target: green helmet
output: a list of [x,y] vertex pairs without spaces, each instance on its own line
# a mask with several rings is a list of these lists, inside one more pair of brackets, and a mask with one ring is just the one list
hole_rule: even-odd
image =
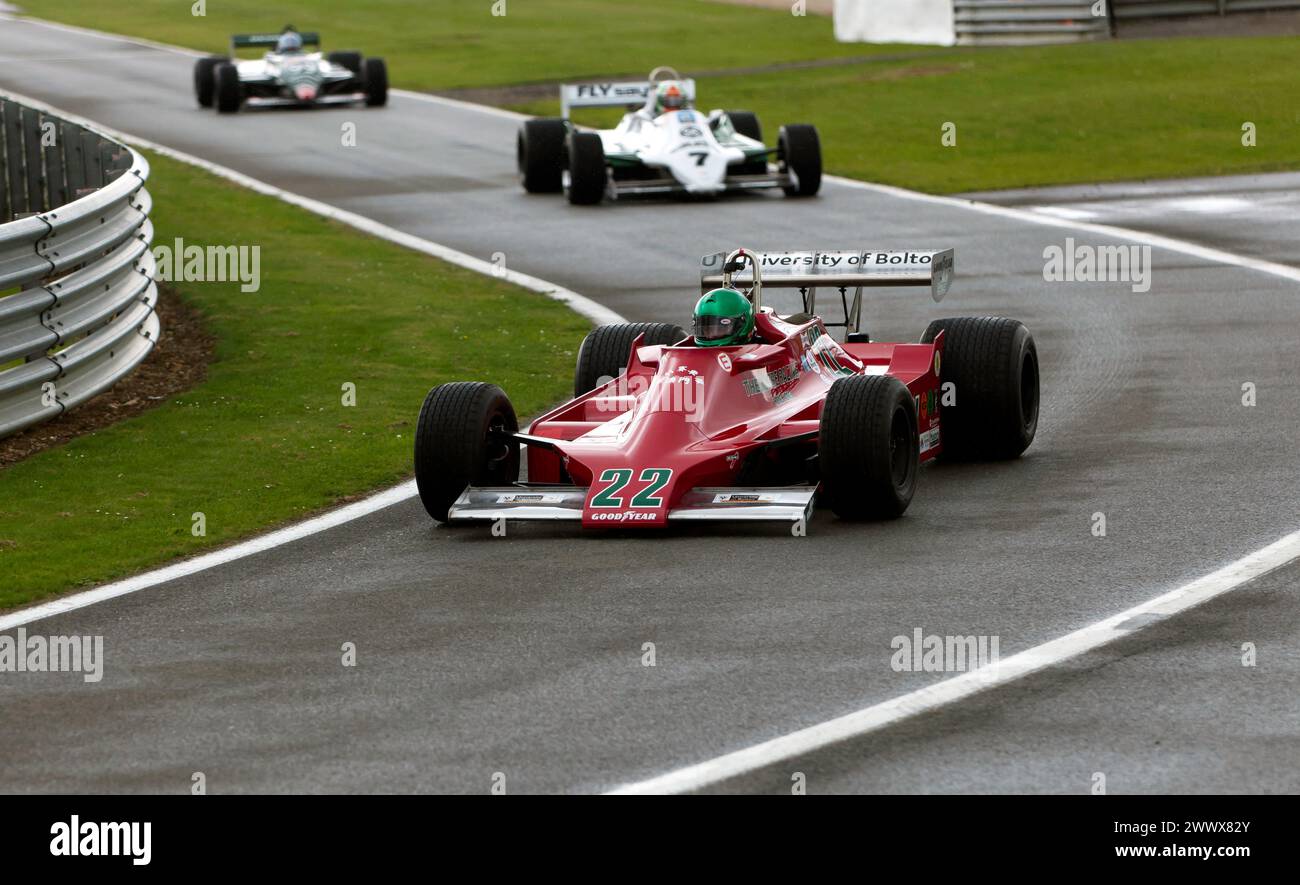
[[732,346],[747,343],[755,328],[755,315],[753,306],[746,296],[734,289],[719,288],[706,293],[698,302],[694,311],[693,326],[694,340],[697,346]]

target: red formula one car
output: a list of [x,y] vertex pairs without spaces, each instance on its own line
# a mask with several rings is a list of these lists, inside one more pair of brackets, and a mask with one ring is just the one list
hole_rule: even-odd
[[[743,343],[711,347],[697,307],[695,337],[670,324],[624,324],[599,327],[586,337],[578,355],[574,399],[538,418],[522,433],[506,393],[494,385],[474,382],[445,383],[430,391],[420,412],[415,442],[415,468],[420,497],[429,514],[439,521],[574,520],[586,527],[648,527],[697,520],[772,520],[806,524],[816,501],[844,519],[893,518],[907,510],[921,464],[938,457],[1003,459],[1019,456],[1035,437],[1039,402],[1038,360],[1032,336],[1019,321],[990,317],[934,320],[917,343],[878,343],[859,330],[863,287],[926,284],[937,302],[947,292],[953,272],[953,251],[756,253],[739,250],[703,259],[702,291],[753,306]],[[782,317],[761,302],[766,289],[798,288],[804,310]],[[815,314],[818,292],[835,290],[845,319],[829,325]],[[522,445],[527,451],[527,482],[519,481]],[[832,337],[827,326],[844,330],[843,344]]]

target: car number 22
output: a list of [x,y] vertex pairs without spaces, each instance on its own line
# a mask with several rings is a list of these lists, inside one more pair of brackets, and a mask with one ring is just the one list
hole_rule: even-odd
[[[670,482],[673,471],[668,468],[644,468],[637,479],[648,484],[634,495],[627,506],[631,508],[655,509],[663,506],[662,496],[658,493]],[[623,491],[632,479],[633,469],[609,469],[602,471],[599,481],[607,485],[591,499],[592,508],[624,508]]]

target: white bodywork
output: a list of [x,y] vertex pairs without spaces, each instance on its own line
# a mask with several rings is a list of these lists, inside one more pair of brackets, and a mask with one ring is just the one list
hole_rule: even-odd
[[725,191],[728,165],[744,162],[746,155],[740,144],[762,148],[760,143],[729,131],[728,145],[720,144],[710,125],[711,117],[691,108],[663,113],[656,118],[643,110],[627,114],[615,129],[600,132],[606,156],[633,155],[646,166],[662,168],[689,194],[715,194]]
[[[734,191],[797,186],[793,173],[776,160],[777,150],[736,131],[727,112],[717,109],[704,113],[694,108],[695,80],[680,77],[671,67],[654,68],[646,81],[567,84],[561,87],[561,110],[566,121],[572,109],[621,106],[628,109],[615,129],[598,131],[608,169],[607,196],[683,193],[708,196]],[[685,107],[665,111],[657,93],[665,87],[674,88]],[[566,191],[570,186],[570,171],[562,171]]]
[[[275,96],[253,94],[249,99],[254,102],[271,103],[294,102],[343,103],[356,101],[361,90],[357,75],[347,68],[327,61],[322,52],[281,54],[270,52],[260,59],[237,61],[240,82],[246,85],[281,89],[283,94]],[[347,80],[358,80],[357,90],[350,92],[323,94],[326,86]]]

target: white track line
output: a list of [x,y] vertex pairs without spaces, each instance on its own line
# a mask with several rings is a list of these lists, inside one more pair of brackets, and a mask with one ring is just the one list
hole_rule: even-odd
[[662,794],[695,791],[862,736],[1061,663],[1129,635],[1162,618],[1173,616],[1221,595],[1300,558],[1300,530],[1217,571],[1135,607],[1002,660],[996,664],[954,677],[830,720],[719,757],[612,790],[611,794]]
[[[820,724],[660,776],[613,790],[611,794],[678,793],[697,790],[888,726],[1073,658],[1138,630],[1151,620],[1126,629],[1124,623],[1144,615],[1171,616],[1229,591],[1300,556],[1300,531],[1209,575],[1141,605],[1008,658],[991,667],[950,679]],[[892,197],[952,207],[1044,226],[1089,232],[1184,254],[1198,259],[1252,270],[1300,283],[1300,269],[1138,230],[1043,215],[1034,211],[912,191],[901,188],[829,175],[824,180],[839,186],[865,190]],[[527,115],[422,93],[404,92],[410,98],[467,109],[476,109],[514,119],[525,119]]]
[[512,283],[563,303],[595,324],[625,322],[622,316],[597,302],[559,285],[491,263],[451,248],[402,231],[367,217],[285,190],[232,169],[146,139],[116,130],[51,106],[37,99],[5,90],[4,94],[32,107],[40,109],[162,155],[194,166],[261,194],[272,197],[371,235],[473,271]]
[[[1229,591],[1300,556],[1300,535],[1298,531],[1209,575],[1134,608],[1001,661],[995,666],[959,676],[805,729],[613,791],[617,793],[669,793],[696,790],[893,724],[1062,662],[1130,634],[1143,626],[1141,621],[1125,630],[1124,623],[1142,615],[1171,616]],[[326,515],[235,546],[113,584],[0,617],[0,629],[7,629],[142,589],[309,536],[413,496],[413,483],[408,483]],[[1209,261],[1249,269],[1300,282],[1300,269],[1125,228],[1054,218],[1027,210],[922,193],[827,175],[828,182],[910,200],[955,207],[1044,226],[1086,231],[1145,244]],[[145,140],[124,136],[128,140],[365,231],[475,270],[494,273],[494,266],[363,217],[279,189],[239,173]],[[406,97],[516,119],[524,115],[437,96],[394,90]],[[28,19],[23,20],[107,39],[117,39],[192,56],[201,54],[182,48]],[[546,293],[565,301],[564,292],[572,297],[571,307],[595,302],[527,276],[508,272],[505,278],[532,289],[530,282],[549,288]]]
[[[824,181],[840,186],[865,190],[897,198],[948,206],[1049,227],[1088,232],[1103,236],[1144,244],[1208,261],[1257,271],[1300,283],[1300,268],[1245,256],[1177,239],[1127,228],[1050,216],[1035,211],[952,197],[928,194],[892,186],[827,175]],[[0,20],[8,19],[108,40],[112,40],[193,57],[204,55],[189,48],[27,17],[0,14]],[[514,120],[528,119],[528,115],[508,110],[421,92],[393,88],[392,93],[407,98]]]
[[0,615],[0,632],[145,589],[280,546],[335,527],[413,497],[416,493],[415,481],[411,480],[362,500],[300,523],[246,541],[120,581],[46,602],[8,614]]
[[532,118],[528,115],[502,108],[478,104],[458,99],[433,94],[401,89],[391,89],[391,93],[410,99],[459,109],[515,121],[521,121]]
[[154,41],[148,39],[113,33],[31,17],[20,12],[0,12],[0,20],[39,26],[52,30],[59,31],[179,54],[193,58],[204,57],[205,53],[185,47]]
[[[595,324],[626,322],[620,314],[571,290],[519,272],[504,269],[483,260],[396,229],[369,218],[282,189],[225,167],[159,144],[115,130],[55,108],[39,100],[4,90],[1,94],[171,158],[201,168],[224,179],[391,242],[477,272],[500,279],[561,302]],[[0,616],[0,630],[6,630],[134,592],[271,549],[332,528],[407,499],[417,494],[413,480],[329,513],[244,542],[123,580],[40,604]]]
[[1040,212],[951,197],[921,193],[892,186],[860,181],[834,176],[826,176],[826,180],[841,186],[864,190],[897,198],[964,209],[982,214],[1032,223],[1042,226],[1093,233],[1183,254],[1205,261],[1249,269],[1300,283],[1300,268],[1237,254],[1165,236],[1122,227],[1044,215]]
[[[891,197],[951,207],[1038,225],[1087,232],[1179,253],[1203,260],[1257,271],[1300,283],[1300,268],[1241,255],[1182,240],[1132,229],[1057,216],[1047,216],[1036,210],[1018,208],[953,197],[923,193],[892,186],[826,174],[823,180],[837,186],[868,191]],[[415,100],[487,114],[517,121],[529,119],[530,115],[495,107],[480,105],[443,96],[405,90],[392,90],[396,94]]]
[[[0,20],[28,24],[102,40],[128,44],[194,58],[206,57],[207,54],[187,47],[155,41],[145,38],[110,33],[73,25],[44,20],[10,12],[0,11]],[[426,93],[396,88],[390,88],[390,94],[406,98],[458,108],[517,121],[527,119],[528,115],[509,110]]]

